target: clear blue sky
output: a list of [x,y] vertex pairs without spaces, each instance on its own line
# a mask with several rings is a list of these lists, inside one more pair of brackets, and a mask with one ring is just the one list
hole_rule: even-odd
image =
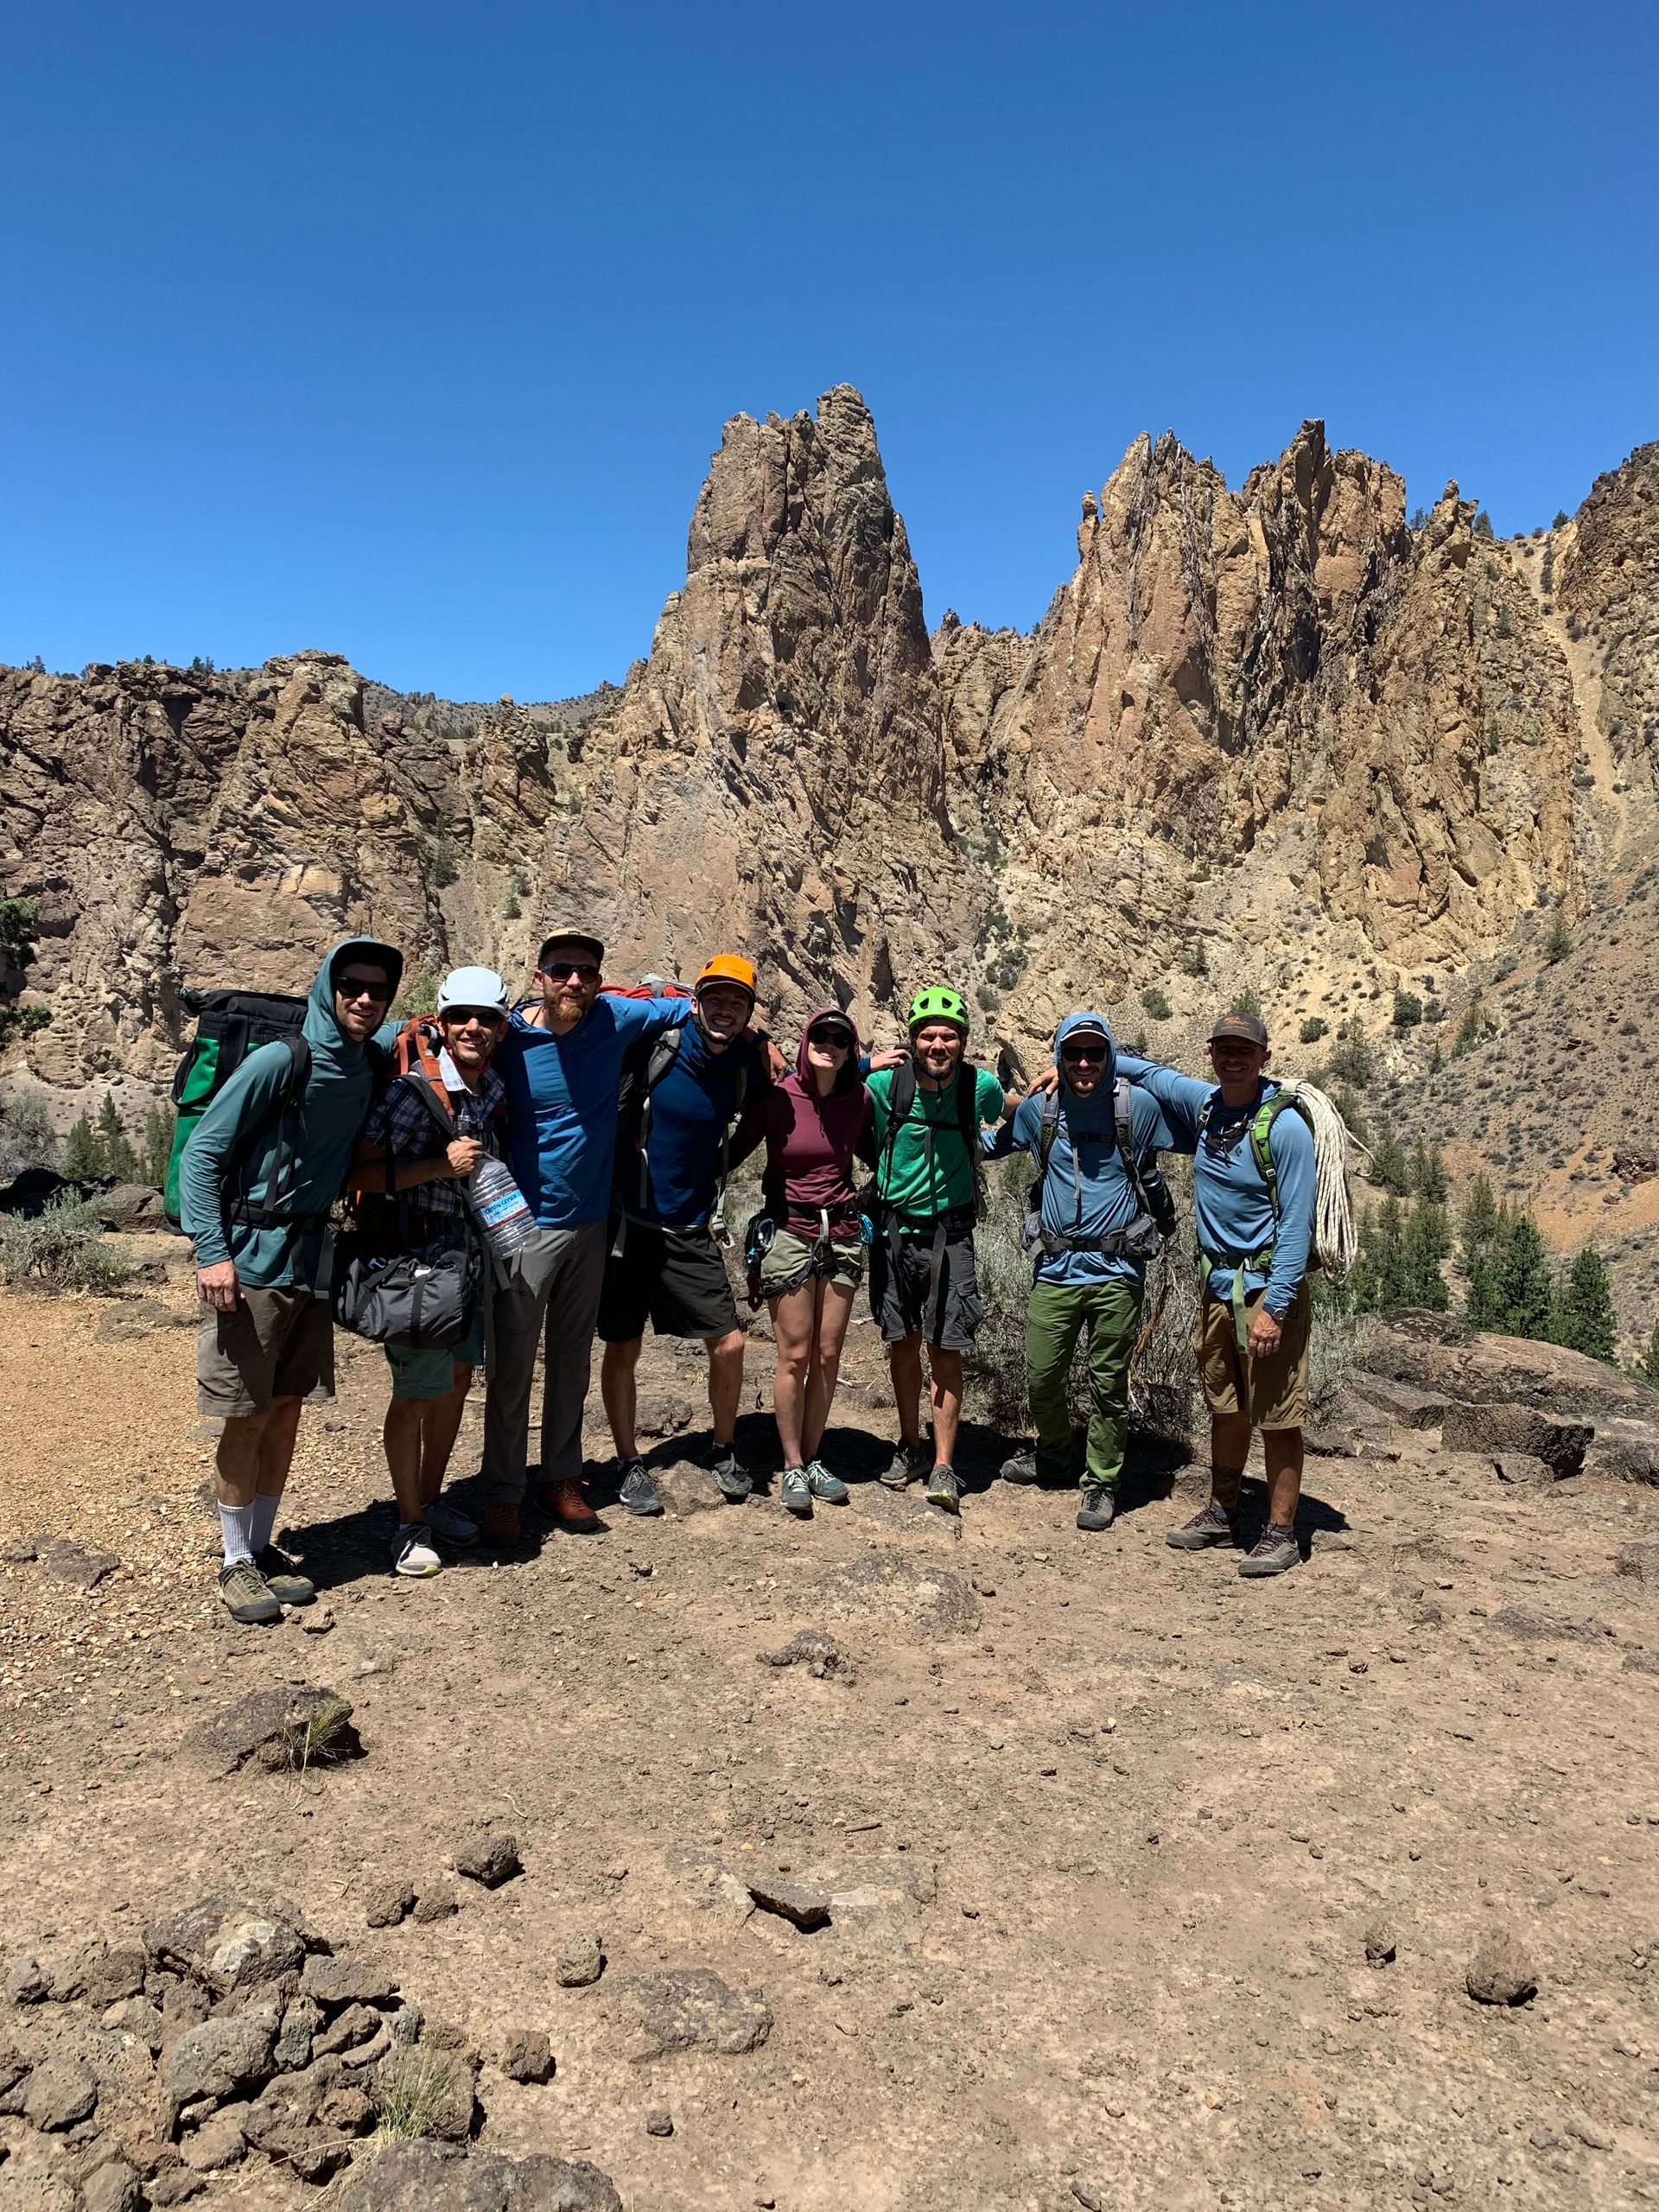
[[562,696],[622,675],[683,571],[686,520],[726,416],[798,409],[843,378],[866,392],[918,556],[929,612],[1029,626],[1071,566],[1077,504],[1141,429],[1168,427],[1236,481],[1311,415],[1403,471],[1414,505],[1456,476],[1505,531],[1547,520],[1659,427],[1659,163],[1654,157],[1659,13],[1644,4],[1046,4],[573,7],[291,0],[282,5],[60,3],[10,10],[0,172],[0,660],[213,657],[223,665],[319,645],[391,683],[464,697]]

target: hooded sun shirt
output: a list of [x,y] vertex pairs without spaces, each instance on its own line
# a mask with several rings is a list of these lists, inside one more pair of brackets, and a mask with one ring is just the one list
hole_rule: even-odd
[[[403,973],[403,956],[392,947],[363,937],[341,942],[327,955],[310,988],[302,1030],[311,1054],[308,1082],[300,1104],[276,1111],[293,1066],[289,1049],[281,1041],[259,1047],[244,1060],[203,1114],[185,1147],[180,1163],[181,1225],[194,1243],[199,1268],[233,1260],[241,1281],[255,1287],[292,1287],[320,1282],[327,1243],[326,1217],[338,1193],[374,1093],[374,1065],[365,1047],[346,1034],[334,1012],[334,978],[354,961],[384,965],[394,998]],[[238,1218],[238,1201],[263,1202],[280,1163],[282,1188],[275,1193],[287,1218],[260,1228]]]
[[874,1154],[874,1105],[859,1072],[860,1046],[855,1035],[830,1094],[821,1097],[808,1056],[808,1041],[813,1024],[834,1017],[845,1021],[839,1007],[821,1008],[806,1022],[798,1047],[795,1071],[767,1095],[766,1119],[766,1161],[762,1187],[766,1209],[779,1229],[817,1237],[826,1212],[833,1242],[856,1243],[861,1232],[854,1163],[861,1155],[870,1160]]
[[[1094,1238],[1126,1230],[1142,1208],[1117,1147],[1114,1122],[1114,1079],[1118,1068],[1111,1031],[1102,1016],[1080,1011],[1064,1019],[1056,1034],[1054,1058],[1061,1076],[1058,1112],[1041,1194],[1043,1227],[1058,1235]],[[1144,1279],[1145,1263],[1127,1255],[1065,1249],[1036,1255],[1036,1280],[1071,1284],[1119,1280],[1137,1285]],[[1107,1060],[1100,1084],[1086,1098],[1072,1089],[1065,1076],[1062,1049],[1066,1037],[1080,1029],[1098,1032],[1106,1039]],[[1010,1122],[984,1141],[991,1157],[1023,1150],[1040,1166],[1044,1099],[1039,1096],[1024,1099]],[[1137,1157],[1170,1146],[1170,1135],[1156,1102],[1147,1092],[1130,1088],[1130,1134]]]

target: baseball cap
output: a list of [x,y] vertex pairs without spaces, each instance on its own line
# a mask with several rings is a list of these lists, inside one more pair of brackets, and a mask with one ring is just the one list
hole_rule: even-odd
[[446,975],[438,989],[436,1007],[439,1014],[453,1007],[474,1007],[505,1014],[509,1007],[509,995],[506,984],[498,974],[484,967],[460,967]]
[[595,962],[602,963],[605,949],[602,941],[588,930],[579,926],[552,928],[543,938],[537,957],[537,966],[544,968],[549,955],[554,947],[563,944],[574,945],[588,952]]
[[827,1013],[818,1016],[809,1024],[808,1034],[811,1036],[833,1035],[850,1042],[856,1041],[856,1030],[851,1020],[842,1014]]
[[1211,1043],[1225,1039],[1242,1040],[1257,1047],[1266,1048],[1269,1042],[1266,1024],[1259,1015],[1236,1009],[1224,1014],[1217,1020],[1212,1027],[1210,1039]]

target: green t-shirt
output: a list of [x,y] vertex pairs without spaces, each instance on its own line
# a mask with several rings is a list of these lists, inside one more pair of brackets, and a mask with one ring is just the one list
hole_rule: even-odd
[[[880,1197],[901,1213],[926,1217],[973,1205],[976,1193],[975,1164],[964,1147],[960,1128],[956,1081],[938,1093],[925,1090],[918,1084],[908,1114],[895,1136],[889,1164],[887,1144],[892,1087],[897,1070],[883,1069],[870,1074],[867,1085],[874,1106],[876,1142],[880,1148],[877,1180]],[[994,1122],[1002,1112],[1003,1088],[992,1072],[976,1070],[976,1122]]]

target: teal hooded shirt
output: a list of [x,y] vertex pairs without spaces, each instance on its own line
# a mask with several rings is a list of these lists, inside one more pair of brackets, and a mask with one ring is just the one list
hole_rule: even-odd
[[[232,1260],[241,1281],[255,1287],[290,1287],[318,1282],[328,1239],[326,1217],[336,1198],[374,1093],[374,1065],[365,1047],[346,1035],[334,1014],[334,977],[340,965],[354,959],[384,963],[394,996],[402,976],[403,957],[391,946],[357,937],[333,947],[311,986],[302,1028],[311,1056],[304,1096],[297,1105],[276,1111],[293,1063],[286,1045],[264,1046],[247,1057],[207,1108],[186,1145],[180,1164],[181,1225],[194,1243],[199,1268]],[[257,1228],[238,1217],[238,1201],[262,1202],[279,1166],[282,1188],[273,1193],[289,1218]]]

